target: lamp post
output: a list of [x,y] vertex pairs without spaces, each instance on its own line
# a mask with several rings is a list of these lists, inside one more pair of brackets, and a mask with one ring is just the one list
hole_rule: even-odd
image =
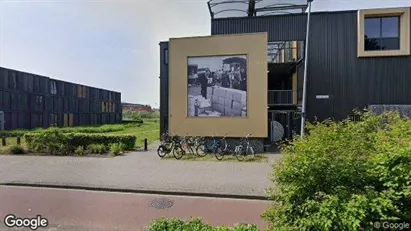
[[310,24],[311,4],[313,0],[307,0],[308,4],[308,5],[307,26],[305,44],[304,68],[303,87],[302,109],[301,122],[301,131],[300,133],[301,137],[304,137],[304,129],[306,117],[306,102],[307,92],[306,94],[307,88],[307,78],[308,60],[308,56],[309,40]]

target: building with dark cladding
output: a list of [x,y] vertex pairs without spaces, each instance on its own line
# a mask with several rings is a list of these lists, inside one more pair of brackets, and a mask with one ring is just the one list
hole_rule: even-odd
[[[329,12],[312,12],[310,19],[309,46],[308,57],[304,57],[305,42],[307,29],[307,13],[303,11],[285,14],[277,13],[270,15],[259,15],[254,13],[242,16],[217,17],[219,12],[228,12],[228,10],[217,11],[212,9],[226,0],[210,0],[208,4],[211,16],[211,35],[221,35],[244,34],[259,32],[268,32],[268,56],[272,52],[272,57],[268,59],[268,89],[260,89],[267,91],[268,103],[267,107],[269,136],[266,141],[276,141],[271,138],[275,132],[271,122],[278,121],[284,126],[284,138],[289,137],[294,133],[300,131],[301,109],[303,92],[304,60],[308,60],[306,102],[306,116],[309,121],[332,118],[338,120],[344,119],[352,115],[353,109],[361,109],[369,107],[384,107],[388,105],[407,108],[411,108],[411,60],[410,51],[411,43],[410,34],[411,30],[410,7]],[[168,126],[168,48],[169,42],[160,42],[160,95],[161,128],[163,132]],[[277,10],[286,9],[286,6],[279,6]],[[275,5],[271,10],[276,11]],[[221,3],[212,5],[216,1]],[[266,12],[268,7],[262,9]],[[287,8],[292,10],[292,5]]]
[[0,67],[0,120],[3,119],[4,123],[3,125],[5,130],[20,129],[31,129],[41,127],[45,128],[51,126],[66,127],[71,126],[94,125],[120,123],[122,118],[121,93],[62,81],[30,73],[27,73]]

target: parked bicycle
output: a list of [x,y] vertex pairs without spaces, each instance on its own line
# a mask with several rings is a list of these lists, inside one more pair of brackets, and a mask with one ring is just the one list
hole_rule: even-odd
[[217,160],[221,160],[223,159],[225,155],[231,155],[233,154],[231,148],[226,139],[227,132],[224,137],[220,140],[217,147],[215,151],[215,156]]
[[240,161],[244,160],[247,155],[251,155],[254,157],[255,157],[255,153],[253,147],[252,147],[248,138],[251,136],[251,133],[246,136],[247,137],[242,138],[239,144],[237,145],[236,146],[234,151],[235,153],[236,158]]
[[215,153],[215,151],[218,146],[219,141],[215,138],[214,134],[211,138],[212,138],[211,143],[209,140],[203,139],[202,140],[198,145],[196,148],[196,152],[198,156],[203,157],[207,155],[208,154]]
[[194,154],[195,154],[194,150],[196,146],[195,138],[191,137],[187,137],[188,133],[182,138],[181,142],[183,150],[185,150],[185,153]]
[[160,158],[162,158],[171,153],[172,152],[174,157],[177,159],[181,159],[185,152],[182,147],[181,144],[180,140],[178,136],[174,136],[172,137],[168,135],[163,138],[165,138],[159,146],[157,150],[157,153]]

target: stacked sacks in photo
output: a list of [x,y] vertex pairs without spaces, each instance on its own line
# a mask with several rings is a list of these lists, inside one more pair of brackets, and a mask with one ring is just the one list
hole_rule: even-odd
[[225,88],[215,86],[211,88],[211,104],[212,110],[218,111],[224,116],[246,116],[246,93],[247,92],[235,89]]
[[192,96],[194,95],[189,95],[188,98],[188,115],[193,116],[195,115],[195,104],[196,100],[199,104],[199,108],[198,111],[199,115],[205,114],[204,113],[206,108],[207,108],[211,107],[210,100],[206,99],[200,95]]

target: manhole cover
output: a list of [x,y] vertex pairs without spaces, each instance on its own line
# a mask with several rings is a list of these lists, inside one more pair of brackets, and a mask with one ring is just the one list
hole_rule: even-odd
[[150,206],[151,204],[151,207],[159,209],[164,209],[172,207],[174,203],[173,202],[173,201],[166,198],[159,198],[161,199],[156,199],[152,201],[151,200]]

